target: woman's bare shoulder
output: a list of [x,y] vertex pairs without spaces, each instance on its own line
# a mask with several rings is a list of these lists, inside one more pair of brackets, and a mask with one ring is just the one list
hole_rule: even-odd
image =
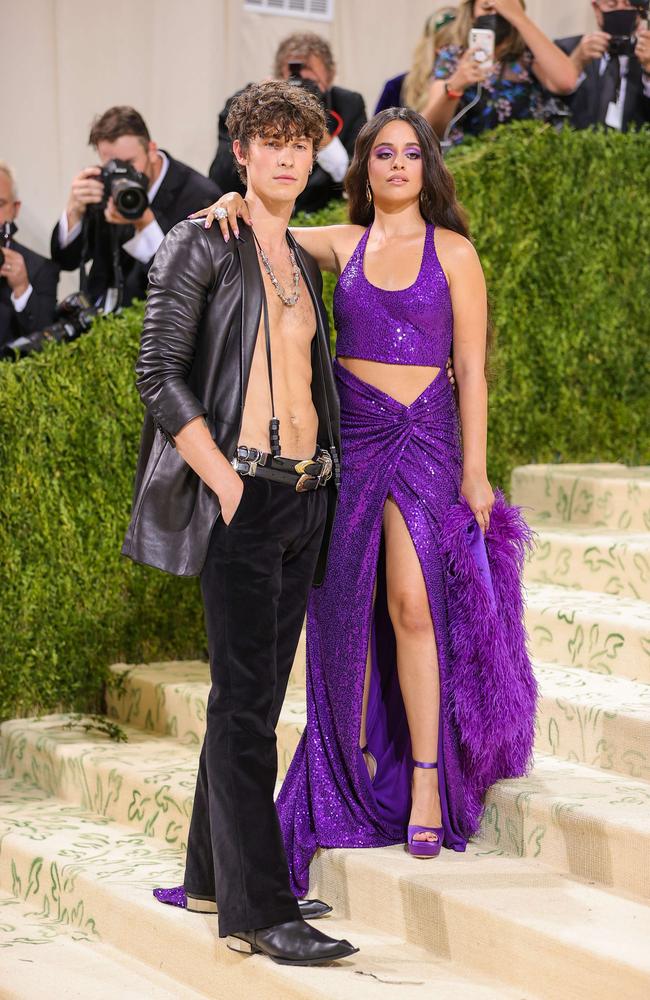
[[484,282],[481,262],[475,247],[469,238],[452,230],[441,227],[437,227],[435,231],[435,241],[438,258],[452,290],[468,282],[476,282],[478,286]]
[[472,259],[476,259],[477,253],[471,240],[463,235],[453,230],[438,226],[435,228],[435,239],[437,248],[459,260],[463,259],[467,260]]

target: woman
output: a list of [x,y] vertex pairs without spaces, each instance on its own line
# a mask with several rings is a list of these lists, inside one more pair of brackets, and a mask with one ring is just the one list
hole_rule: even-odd
[[[532,746],[535,686],[523,639],[519,577],[524,529],[497,503],[486,474],[487,388],[484,374],[487,339],[487,300],[483,274],[434,133],[420,115],[407,109],[389,109],[374,117],[360,132],[346,183],[352,225],[292,230],[299,243],[326,269],[339,275],[333,304],[338,336],[335,366],[341,405],[342,457],[341,489],[324,584],[311,592],[307,623],[307,725],[277,801],[295,894],[306,894],[310,859],[319,847],[381,846],[405,842],[415,857],[436,857],[442,845],[461,852],[480,821],[484,791],[495,779],[525,773]],[[504,546],[516,553],[508,565],[507,594],[490,589],[489,572],[497,565],[488,545],[489,568],[482,540],[493,516]],[[237,195],[227,195],[203,213],[209,226],[216,210],[227,205],[232,228],[237,231],[237,213],[249,221],[245,205]],[[460,407],[443,370],[452,344]],[[507,619],[506,635],[496,633]]]
[[386,82],[375,109],[375,113],[390,107],[406,106],[419,111],[426,105],[429,95],[431,76],[437,55],[440,49],[452,42],[453,25],[457,8],[453,6],[447,6],[439,9],[429,16],[426,20],[423,33],[414,52],[411,69],[406,73],[402,73]]
[[[466,134],[476,135],[510,121],[528,119],[546,120],[554,114],[553,101],[543,94],[545,90],[556,95],[571,94],[577,85],[577,71],[570,58],[543,33],[526,14],[524,0],[463,0],[453,27],[453,41],[438,51],[429,98],[420,111],[442,138],[453,118],[478,98],[478,83],[482,84],[482,97],[451,131],[449,138],[454,143],[460,143]],[[494,27],[496,36],[495,60],[490,66],[476,60],[476,49],[468,49],[470,30],[474,27]]]

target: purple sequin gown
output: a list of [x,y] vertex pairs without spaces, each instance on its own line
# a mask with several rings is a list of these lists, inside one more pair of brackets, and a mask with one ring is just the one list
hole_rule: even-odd
[[[442,371],[411,405],[404,405],[334,362],[341,404],[342,460],[341,488],[325,580],[311,595],[307,615],[307,724],[277,800],[294,893],[302,898],[308,890],[309,864],[318,847],[375,847],[405,842],[410,806],[411,748],[395,663],[395,641],[387,610],[382,534],[383,509],[389,494],[397,503],[411,535],[424,576],[437,645],[441,690],[438,760],[445,847],[462,852],[478,821],[476,798],[495,775],[524,773],[531,740],[516,753],[522,760],[490,765],[478,787],[468,788],[467,761],[451,692],[454,680],[453,644],[448,617],[447,575],[440,540],[448,515],[458,507],[462,463],[456,400],[444,369],[452,345],[453,317],[448,286],[436,253],[433,226],[428,225],[419,277],[404,291],[389,292],[368,283],[362,266],[369,229],[360,242],[337,284],[334,301],[338,355],[395,363],[437,365]],[[366,731],[369,746],[379,765],[373,785],[358,746],[368,645],[373,656]],[[488,582],[489,600],[493,600],[482,536],[472,538],[473,561]],[[526,677],[525,733],[531,732],[535,685]]]

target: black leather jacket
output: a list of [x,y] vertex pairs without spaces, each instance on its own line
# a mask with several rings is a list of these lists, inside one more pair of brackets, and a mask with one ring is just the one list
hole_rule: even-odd
[[[221,509],[216,495],[185,462],[174,447],[173,438],[191,419],[203,414],[217,446],[230,459],[238,443],[247,384],[260,324],[263,286],[253,236],[246,226],[240,228],[240,239],[225,244],[218,226],[206,231],[201,221],[182,221],[171,230],[159,248],[149,275],[149,288],[140,352],[136,366],[137,386],[147,409],[142,435],[131,520],[121,552],[130,558],[181,576],[200,574],[205,559],[210,535]],[[328,318],[321,297],[322,277],[316,262],[289,237],[315,308],[318,329],[312,343],[312,396],[319,420],[318,444],[340,453],[339,408],[329,350]],[[337,493],[334,476],[328,487],[328,522],[314,582],[322,582]]]

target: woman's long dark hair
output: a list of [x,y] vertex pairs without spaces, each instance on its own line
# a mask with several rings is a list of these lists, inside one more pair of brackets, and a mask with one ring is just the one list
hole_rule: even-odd
[[368,162],[372,148],[380,131],[393,121],[403,121],[409,124],[416,133],[422,154],[423,184],[420,199],[421,214],[426,221],[451,230],[469,238],[469,228],[465,214],[457,199],[454,179],[444,163],[439,142],[432,128],[420,114],[408,108],[388,108],[372,117],[361,129],[356,140],[353,158],[345,182],[345,188],[349,201],[349,215],[351,223],[368,227],[375,218],[374,201],[369,201],[367,196],[368,172]]
[[[353,158],[345,182],[345,189],[348,196],[349,219],[351,223],[367,227],[373,223],[375,215],[374,199],[369,200],[367,194],[369,157],[377,136],[384,127],[394,121],[404,121],[411,125],[417,136],[422,155],[423,183],[420,198],[420,213],[426,221],[450,230],[470,239],[469,227],[466,215],[457,199],[455,182],[444,162],[439,142],[432,128],[420,114],[408,108],[389,108],[377,114],[364,125],[357,136]],[[489,355],[493,345],[494,333],[488,304],[486,373],[490,379]]]

